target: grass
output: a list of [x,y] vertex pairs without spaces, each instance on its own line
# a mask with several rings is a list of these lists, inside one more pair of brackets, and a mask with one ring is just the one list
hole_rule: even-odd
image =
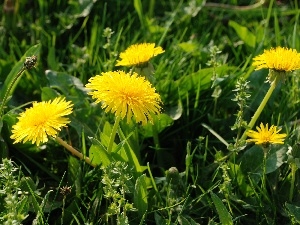
[[[3,9],[0,26],[0,62],[1,100],[5,110],[1,119],[0,218],[2,223],[11,224],[15,221],[25,224],[300,224],[299,183],[299,90],[299,69],[292,73],[284,83],[277,85],[255,124],[261,123],[278,126],[288,135],[283,145],[272,145],[265,159],[261,146],[236,142],[246,130],[242,123],[236,125],[238,129],[231,130],[241,109],[237,103],[244,104],[240,119],[248,124],[271,85],[265,82],[268,71],[264,69],[255,71],[252,62],[254,57],[273,47],[284,46],[300,51],[299,6],[297,1],[239,1],[221,1],[217,3],[194,0],[168,1],[115,0],[105,1],[28,1],[14,1],[10,12],[9,1],[0,4]],[[86,92],[84,86],[90,78],[103,72],[122,70],[129,72],[130,68],[115,66],[121,52],[131,45],[142,42],[155,43],[166,51],[150,60],[155,70],[153,83],[163,102],[162,114],[154,118],[154,125],[149,124],[142,126],[133,122],[129,124],[124,119],[116,128],[116,135],[111,153],[107,151],[115,120],[113,113],[106,113]],[[19,114],[29,107],[33,101],[46,101],[62,95],[74,104],[74,112],[69,117],[71,123],[59,133],[60,137],[80,152],[92,159],[96,168],[72,156],[53,139],[39,147],[29,143],[13,144],[10,135]],[[7,89],[21,69],[26,58],[36,54],[38,61],[35,68],[25,71],[13,86],[5,103],[3,99]],[[244,103],[233,101],[237,94],[243,94]]]

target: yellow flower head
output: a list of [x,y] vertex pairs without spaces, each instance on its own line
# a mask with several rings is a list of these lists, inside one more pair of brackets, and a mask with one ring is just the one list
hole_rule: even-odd
[[282,129],[277,129],[277,127],[273,125],[268,130],[268,125],[267,123],[265,127],[262,122],[258,128],[258,126],[256,127],[257,131],[249,130],[247,133],[247,135],[252,139],[248,139],[247,142],[255,142],[255,144],[260,145],[267,146],[270,144],[283,144],[284,138],[288,135],[284,134],[278,134],[281,130]]
[[155,47],[155,43],[142,43],[140,44],[135,44],[128,47],[125,51],[120,53],[120,56],[121,60],[117,60],[117,62],[116,66],[131,66],[142,67],[152,58],[159,54],[163,53],[165,51],[160,47]]
[[155,93],[155,89],[151,85],[144,77],[139,77],[138,74],[133,72],[132,75],[123,71],[116,71],[112,72],[108,72],[102,73],[102,76],[98,75],[89,79],[89,83],[85,86],[93,91],[89,93],[96,101],[96,103],[102,103],[102,107],[106,113],[110,111],[116,115],[121,117],[123,119],[126,115],[128,124],[133,115],[137,122],[142,122],[144,125],[148,120],[152,123],[152,114],[156,114],[160,113],[161,105],[160,107],[161,100],[159,94]]
[[269,50],[264,50],[264,53],[255,57],[252,65],[257,67],[256,68],[255,70],[263,69],[261,68],[266,68],[278,71],[283,71],[287,72],[296,70],[300,68],[300,53],[298,53],[295,49],[291,49],[280,47],[275,47],[277,48],[272,48]]
[[33,145],[35,142],[37,146],[48,141],[48,135],[55,137],[62,127],[66,126],[70,121],[66,118],[64,116],[71,114],[73,105],[71,102],[67,102],[64,98],[57,97],[52,101],[34,102],[32,107],[25,110],[25,112],[21,113],[18,118],[19,121],[11,128],[13,128],[11,138],[15,139],[14,143],[31,141]]

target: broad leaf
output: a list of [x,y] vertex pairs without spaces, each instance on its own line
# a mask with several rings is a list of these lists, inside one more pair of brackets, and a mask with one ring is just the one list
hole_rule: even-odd
[[158,134],[164,130],[166,128],[172,125],[173,124],[173,120],[169,115],[165,114],[162,114],[155,116],[155,119],[154,124],[149,123],[145,125],[141,128],[143,131],[142,133],[145,138],[152,137],[153,137],[153,132],[155,132]]
[[287,203],[285,205],[287,209],[289,216],[292,216],[290,217],[294,218],[295,222],[297,222],[298,225],[300,222],[300,207],[298,206]]
[[256,41],[256,37],[253,33],[249,31],[247,27],[243,26],[242,26],[234,21],[229,21],[229,26],[230,26],[235,30],[237,34],[244,43],[253,48],[255,47]]
[[100,142],[93,138],[91,138],[92,143],[93,143],[89,150],[89,157],[92,161],[93,164],[98,165],[102,165],[106,167],[107,166],[111,163],[112,160],[110,155],[108,154],[106,149]]
[[60,90],[63,94],[67,95],[72,91],[74,91],[70,88],[75,87],[76,93],[77,94],[83,96],[81,97],[85,97],[87,92],[87,90],[83,85],[81,81],[77,78],[73,76],[62,72],[58,72],[50,70],[47,70],[45,73],[47,78],[49,82],[49,87],[54,88]]
[[227,209],[221,200],[217,195],[212,192],[211,193],[211,197],[213,201],[219,216],[220,221],[222,225],[233,225],[232,217],[231,216]]
[[[254,145],[253,147],[247,150],[244,154],[241,159],[241,168],[244,173],[254,173],[258,175],[259,174],[261,175],[263,171],[263,151],[261,147],[257,145]],[[266,172],[267,174],[273,172],[277,169],[286,161],[287,157],[286,152],[287,150],[285,146],[283,147],[278,148],[278,146],[271,146],[271,148],[267,156],[266,165]]]
[[226,65],[225,65],[215,68],[208,68],[202,69],[192,74],[185,76],[178,80],[176,82],[179,88],[179,92],[181,96],[186,96],[186,93],[193,90],[194,91],[200,88],[200,90],[205,90],[211,87],[211,77],[214,72],[218,74],[219,77],[223,77],[231,71],[235,70],[237,68],[235,67],[230,67]]
[[144,174],[137,178],[135,185],[134,198],[134,204],[138,211],[140,217],[143,217],[146,212],[148,208],[147,189],[146,175]]
[[134,151],[130,145],[127,141],[127,139],[130,137],[125,137],[125,136],[121,129],[118,130],[119,137],[122,143],[123,141],[124,143],[124,145],[118,153],[120,155],[127,158],[128,160],[128,164],[133,167],[134,167],[137,174],[139,174],[144,171],[147,167],[143,166],[141,166],[137,157]]
[[277,169],[284,163],[286,162],[287,158],[287,153],[286,155],[287,149],[287,147],[285,146],[280,146],[280,148],[279,149],[275,147],[271,149],[271,150],[267,157],[266,164],[266,173],[270,173],[275,171]]

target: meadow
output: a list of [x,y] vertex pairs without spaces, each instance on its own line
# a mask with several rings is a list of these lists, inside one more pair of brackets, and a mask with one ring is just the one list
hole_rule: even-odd
[[195,0],[92,0],[46,1],[4,0],[0,5],[0,157],[0,225],[24,224],[49,225],[64,224],[155,225],[238,224],[300,224],[300,142],[299,110],[300,102],[300,29],[298,0],[276,1],[225,0],[217,1]]

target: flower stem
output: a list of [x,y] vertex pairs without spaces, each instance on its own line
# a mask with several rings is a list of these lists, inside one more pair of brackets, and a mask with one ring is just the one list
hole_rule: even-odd
[[56,141],[64,147],[70,152],[81,160],[83,160],[90,165],[94,167],[96,167],[96,165],[95,165],[91,162],[90,158],[89,158],[85,156],[81,153],[68,144],[60,138],[58,137],[56,137]]
[[[158,150],[160,147],[159,139],[158,134],[156,123],[154,122],[152,125],[153,140],[154,142],[155,150]],[[155,119],[156,121],[156,118]]]
[[276,80],[274,80],[271,84],[270,88],[269,89],[261,103],[257,109],[251,120],[248,125],[248,128],[243,134],[240,140],[245,140],[247,136],[247,130],[250,129],[252,129],[256,122],[262,111],[269,99],[271,95],[275,89],[276,85]]
[[296,174],[297,169],[297,165],[294,163],[292,163],[291,166],[291,175],[292,177],[290,190],[289,195],[289,201],[292,202],[294,191],[295,176]]
[[1,118],[3,114],[3,110],[4,106],[5,105],[10,92],[13,86],[17,80],[22,74],[26,69],[26,68],[24,65],[21,70],[18,73],[13,80],[9,85],[7,91],[6,91],[1,104],[0,109],[0,118]]
[[63,224],[64,215],[65,211],[65,203],[66,197],[64,194],[63,199],[62,209],[61,220],[61,224]]
[[262,182],[262,190],[266,192],[266,163],[267,153],[267,149],[263,149],[264,151],[263,165],[263,169]]
[[117,131],[121,117],[117,116],[110,136],[109,144],[107,150],[108,154],[111,154],[114,141]]

